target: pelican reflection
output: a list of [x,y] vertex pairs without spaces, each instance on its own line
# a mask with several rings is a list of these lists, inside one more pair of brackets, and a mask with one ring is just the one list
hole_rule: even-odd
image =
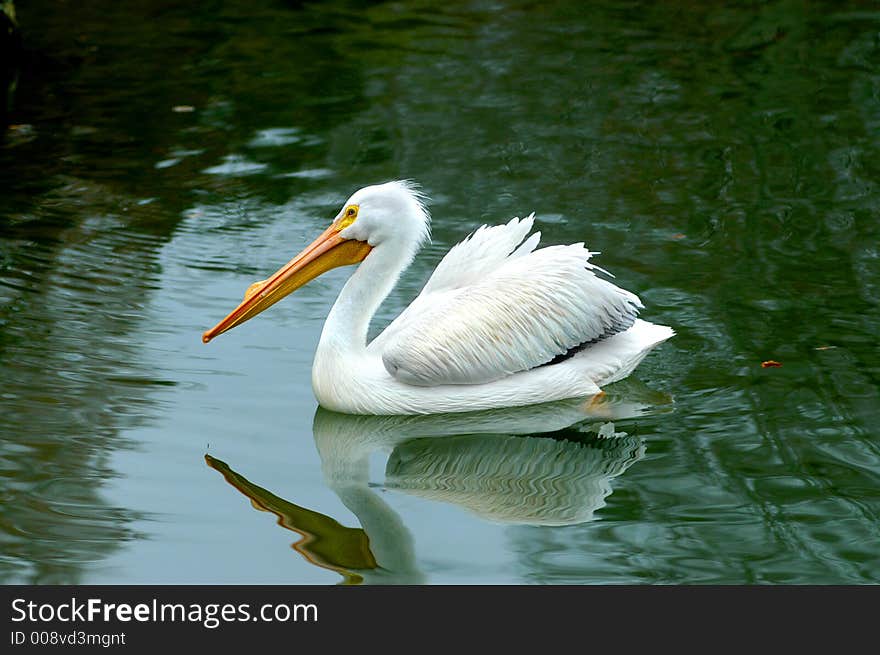
[[641,414],[658,403],[633,393],[587,401],[563,401],[527,407],[454,414],[419,416],[360,416],[340,414],[319,407],[313,420],[313,431],[326,483],[360,522],[361,528],[345,527],[332,518],[283,499],[240,476],[225,463],[206,454],[207,463],[221,473],[229,483],[250,499],[255,508],[276,514],[278,524],[301,535],[293,547],[311,563],[338,572],[347,584],[370,583],[420,584],[427,580],[418,565],[413,538],[400,515],[383,499],[369,480],[369,456],[376,451],[389,452],[385,470],[384,489],[463,507],[483,519],[505,524],[545,526],[565,526],[591,521],[612,492],[611,481],[644,455],[643,440],[616,429],[611,421],[596,423],[596,418],[619,420]]

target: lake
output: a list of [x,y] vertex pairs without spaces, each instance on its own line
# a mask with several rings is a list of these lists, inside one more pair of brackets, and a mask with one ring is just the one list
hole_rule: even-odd
[[[17,7],[24,44],[8,129],[0,145],[0,541],[0,582],[49,584],[628,583],[880,583],[880,11],[874,2],[458,2],[214,2],[195,6],[167,1],[93,2],[77,7],[33,0]],[[200,336],[238,303],[248,285],[271,274],[323,230],[353,190],[401,177],[418,181],[430,199],[434,236],[381,308],[370,332],[375,335],[415,297],[444,252],[476,228],[535,212],[543,244],[586,242],[620,285],[640,295],[646,320],[672,326],[677,333],[601,399],[471,414],[418,417],[351,417],[319,409],[311,388],[311,362],[324,319],[351,269],[334,269],[244,326],[205,346]]]

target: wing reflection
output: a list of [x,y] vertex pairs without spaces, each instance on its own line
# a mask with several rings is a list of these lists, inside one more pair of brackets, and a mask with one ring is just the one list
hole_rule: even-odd
[[504,523],[534,525],[569,525],[592,520],[594,512],[605,505],[605,499],[611,492],[610,479],[622,473],[645,453],[642,440],[613,430],[613,424],[603,425],[597,435],[581,442],[543,437],[524,437],[497,435],[452,437],[448,439],[419,439],[401,444],[393,452],[386,467],[386,486],[421,497],[460,505],[486,519]]
[[346,527],[326,515],[295,505],[248,481],[223,462],[206,454],[207,464],[217,470],[258,509],[276,514],[279,525],[302,535],[293,547],[312,563],[339,572],[345,584],[372,583],[418,584],[426,581],[418,566],[412,536],[401,518],[369,484],[369,455],[378,450],[391,451],[386,466],[385,488],[433,500],[459,505],[486,519],[509,524],[562,526],[590,521],[612,491],[610,482],[645,454],[642,439],[615,430],[612,422],[591,426],[596,417],[619,419],[640,415],[657,404],[647,400],[643,390],[631,385],[596,402],[566,401],[513,409],[449,415],[372,417],[343,415],[319,408],[314,416],[313,431],[327,484],[360,521],[362,529]]

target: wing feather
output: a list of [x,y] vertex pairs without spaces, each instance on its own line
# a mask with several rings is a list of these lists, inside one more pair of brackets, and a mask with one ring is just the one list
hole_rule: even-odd
[[495,228],[483,228],[447,254],[428,284],[403,320],[381,341],[382,360],[389,373],[402,382],[424,386],[484,383],[539,366],[581,344],[621,331],[632,325],[642,305],[637,296],[594,274],[599,269],[588,261],[593,254],[581,244],[534,249],[538,241],[532,236],[520,245],[531,224],[531,217],[499,228],[518,228],[500,234],[506,237],[515,232],[519,240],[492,251],[494,266],[478,265],[479,275],[464,274],[452,269],[467,266],[467,244],[477,252],[488,247],[486,243]]
[[536,248],[540,239],[540,231],[526,238],[533,226],[535,214],[522,218],[515,217],[505,224],[493,226],[482,225],[470,235],[450,249],[437,266],[418,297],[370,343],[369,348],[374,351],[382,349],[409,321],[452,293],[475,283],[489,275],[507,259],[526,255]]
[[537,233],[523,242],[531,230],[534,222],[534,212],[527,217],[522,219],[514,218],[506,224],[494,226],[482,226],[454,247],[445,255],[424,287],[422,294],[430,294],[441,290],[461,288],[477,281],[494,270],[510,256],[519,256],[535,249],[541,234]]

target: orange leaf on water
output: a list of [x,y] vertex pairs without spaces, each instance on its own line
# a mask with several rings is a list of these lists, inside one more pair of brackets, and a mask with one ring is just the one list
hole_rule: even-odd
[[766,360],[768,361],[763,361],[761,365],[763,369],[764,368],[777,367],[782,367],[782,364],[780,362],[773,360]]

